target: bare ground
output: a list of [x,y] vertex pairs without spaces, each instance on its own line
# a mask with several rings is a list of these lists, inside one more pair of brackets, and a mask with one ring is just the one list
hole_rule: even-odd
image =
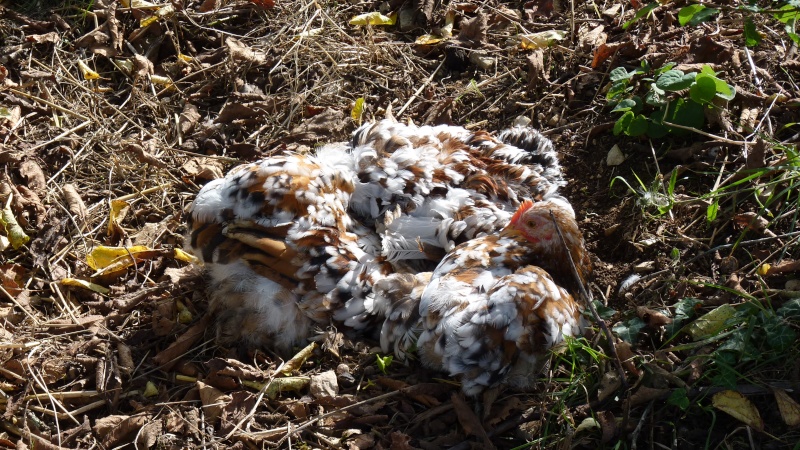
[[[667,2],[625,27],[643,5],[631,2],[440,2],[185,1],[132,7],[106,0],[89,3],[66,2],[59,7],[19,4],[0,9],[0,165],[0,201],[19,226],[0,233],[10,241],[0,255],[0,367],[1,445],[10,448],[573,448],[797,448],[800,375],[797,296],[797,152],[797,48],[772,15],[741,12],[729,1],[711,22],[683,27],[677,23],[682,2]],[[379,368],[374,348],[327,329],[320,346],[287,367],[275,354],[214,346],[202,280],[182,256],[183,215],[200,186],[237,164],[281,151],[310,149],[320,143],[346,139],[359,121],[382,117],[390,105],[398,119],[499,130],[525,117],[557,143],[570,182],[565,191],[577,210],[596,268],[592,293],[616,339],[611,346],[601,330],[561,351],[535,393],[502,392],[498,398],[463,399],[455,382],[410,363]],[[706,112],[704,132],[672,133],[656,140],[612,134],[617,117],[606,100],[612,68],[638,68],[644,60],[656,69],[671,61],[688,73],[706,64],[737,91],[734,99]],[[400,12],[397,25],[358,26],[347,23],[357,14]],[[522,48],[519,35],[560,30],[564,38],[542,48]],[[453,36],[425,46],[413,42],[425,33],[446,37],[448,10],[454,14]],[[751,17],[763,41],[746,49],[741,30]],[[607,153],[616,144],[626,156],[619,166],[606,165]],[[325,373],[336,374],[336,394],[324,390]],[[609,354],[613,347],[619,353],[625,384]],[[358,98],[366,105],[359,118],[352,115]],[[640,76],[634,86],[638,93],[649,86]],[[711,312],[730,313],[715,323]],[[122,256],[104,248],[122,246]],[[115,255],[124,262],[108,268]]]

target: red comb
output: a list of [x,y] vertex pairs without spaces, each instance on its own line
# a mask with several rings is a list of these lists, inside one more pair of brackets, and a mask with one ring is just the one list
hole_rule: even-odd
[[530,200],[525,200],[518,208],[516,212],[515,212],[509,222],[516,225],[523,214],[529,209],[533,206],[533,202]]

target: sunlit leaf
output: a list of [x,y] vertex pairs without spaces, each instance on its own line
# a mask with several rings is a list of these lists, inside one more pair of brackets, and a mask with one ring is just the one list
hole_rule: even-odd
[[441,42],[447,39],[443,37],[436,35],[429,34],[425,34],[420,36],[415,39],[415,45],[433,45]]
[[94,270],[100,270],[112,267],[120,269],[133,265],[135,261],[131,257],[138,259],[145,259],[157,252],[145,246],[140,245],[129,247],[118,247],[96,246],[87,257],[87,264]]
[[64,278],[60,281],[62,285],[69,286],[75,286],[85,288],[101,294],[107,294],[110,290],[103,286],[83,280],[72,278]]
[[356,100],[354,106],[351,111],[351,117],[356,123],[360,125],[362,121],[362,118],[365,106],[365,98],[361,97]]
[[739,392],[731,390],[726,390],[714,394],[712,398],[712,405],[716,408],[730,415],[738,420],[759,431],[763,431],[764,423],[756,407],[752,402]]
[[112,200],[110,205],[109,220],[107,228],[107,232],[109,236],[113,236],[117,234],[122,234],[122,228],[120,223],[124,218],[127,213],[129,206],[130,206],[128,202],[121,200]]
[[518,35],[520,42],[520,48],[525,49],[535,49],[546,48],[553,44],[553,43],[564,39],[567,35],[566,31],[558,30],[548,30],[542,32]]
[[298,371],[306,360],[312,355],[313,351],[316,347],[316,343],[312,342],[296,354],[289,360],[285,363],[282,369],[282,373],[288,375],[293,372]]
[[355,16],[349,20],[349,25],[394,25],[396,22],[397,14],[395,13],[389,14],[388,16],[384,15],[379,12],[371,12]]
[[175,248],[173,254],[174,258],[181,261],[189,263],[198,263],[198,258],[192,255],[187,253],[179,248]]
[[703,74],[698,74],[695,83],[690,86],[689,93],[691,99],[700,104],[706,104],[711,102],[716,95],[716,84],[711,76]]
[[87,80],[93,80],[101,78],[99,74],[90,68],[87,64],[80,60],[79,59],[77,63],[84,79]]
[[15,249],[17,249],[29,242],[30,238],[18,223],[10,207],[10,201],[8,201],[0,214],[0,226],[4,227],[5,233],[9,240],[11,245]]
[[752,18],[748,18],[745,22],[743,30],[743,35],[745,39],[745,43],[747,47],[755,47],[760,43],[762,39],[761,34],[757,30]]

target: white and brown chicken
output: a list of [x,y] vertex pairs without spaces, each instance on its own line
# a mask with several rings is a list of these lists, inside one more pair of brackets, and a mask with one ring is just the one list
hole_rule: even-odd
[[570,269],[552,220],[557,220],[584,282],[591,270],[571,205],[556,190],[564,184],[553,143],[530,128],[513,128],[494,135],[453,126],[417,126],[388,119],[356,129],[350,142],[325,145],[311,154],[284,154],[237,167],[225,177],[208,183],[200,192],[190,210],[187,246],[205,264],[210,280],[211,313],[217,318],[217,339],[222,343],[242,342],[285,352],[309,338],[315,328],[333,324],[357,333],[379,336],[383,347],[401,356],[414,347],[424,365],[460,377],[466,394],[477,394],[487,387],[503,383],[525,386],[515,379],[528,379],[544,354],[565,335],[577,335],[583,326]]

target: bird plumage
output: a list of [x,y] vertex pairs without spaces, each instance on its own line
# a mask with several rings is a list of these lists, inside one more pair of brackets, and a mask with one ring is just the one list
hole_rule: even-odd
[[[380,337],[383,348],[401,356],[417,345],[423,364],[462,377],[465,392],[472,394],[508,378],[508,374],[535,360],[564,334],[575,334],[580,327],[577,305],[568,291],[574,284],[562,267],[561,250],[554,245],[541,212],[553,210],[584,279],[590,269],[571,206],[555,192],[564,182],[553,145],[536,131],[517,127],[494,136],[453,126],[422,127],[385,120],[358,128],[349,143],[324,145],[311,154],[285,154],[237,167],[222,179],[212,181],[203,188],[190,209],[187,245],[209,269],[212,314],[218,317],[218,339],[225,344],[240,341],[286,351],[308,338],[314,327],[331,324]],[[517,223],[541,220],[544,227],[525,237]]]

